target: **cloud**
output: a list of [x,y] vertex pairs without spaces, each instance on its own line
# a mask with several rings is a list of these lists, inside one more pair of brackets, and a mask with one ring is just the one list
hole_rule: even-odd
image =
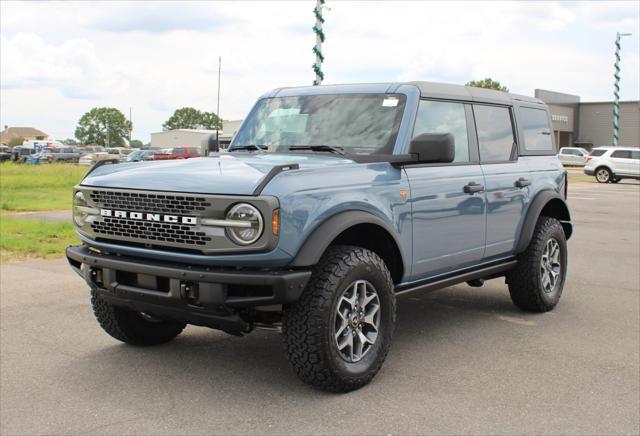
[[[176,108],[190,106],[209,111],[216,108],[218,56],[222,56],[221,115],[227,119],[244,117],[257,97],[272,87],[310,85],[313,78],[313,1],[301,2],[138,2],[134,3],[112,2],[0,2],[0,88],[0,124],[33,125],[61,137],[71,136],[81,114],[95,106],[116,107],[126,113],[133,107],[134,136],[147,141],[149,132],[157,131]],[[640,12],[637,2],[614,3],[506,2],[350,2],[329,0],[330,10],[325,11],[327,40],[324,45],[326,83],[427,80],[462,84],[470,80],[489,77],[499,80],[515,92],[532,95],[535,88],[543,88],[580,95],[585,100],[608,100],[612,92],[613,39],[617,30],[635,33],[623,42],[622,99],[637,99],[639,78],[638,16]],[[49,23],[25,27],[25,23]],[[49,108],[34,112],[33,107]]]

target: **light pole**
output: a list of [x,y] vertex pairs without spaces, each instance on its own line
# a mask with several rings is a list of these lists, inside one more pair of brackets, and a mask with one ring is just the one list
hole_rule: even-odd
[[315,55],[315,62],[312,66],[312,68],[315,73],[315,78],[312,85],[320,85],[324,78],[324,74],[322,71],[321,66],[324,59],[321,49],[322,44],[326,38],[322,28],[325,21],[322,14],[322,10],[327,7],[324,6],[325,0],[317,0],[316,6],[313,11],[316,19],[316,23],[312,28],[316,36],[316,43],[312,50]]
[[613,117],[613,146],[617,146],[619,138],[619,94],[620,88],[619,84],[620,80],[620,51],[621,45],[620,41],[622,36],[630,36],[632,33],[623,33],[617,32],[615,43],[615,61],[614,66],[615,70],[614,75],[614,94]]

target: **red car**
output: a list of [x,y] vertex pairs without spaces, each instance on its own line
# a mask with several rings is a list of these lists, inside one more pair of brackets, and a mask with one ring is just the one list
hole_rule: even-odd
[[185,159],[197,157],[201,157],[201,152],[200,148],[196,147],[177,147],[172,149],[171,153],[158,153],[153,156],[153,160],[162,160]]

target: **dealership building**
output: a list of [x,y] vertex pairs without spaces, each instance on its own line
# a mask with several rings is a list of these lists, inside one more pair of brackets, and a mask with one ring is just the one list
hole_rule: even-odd
[[[535,97],[547,103],[550,109],[555,139],[558,147],[573,146],[578,146],[590,149],[594,147],[612,145],[613,131],[613,102],[581,102],[579,96],[545,90],[535,89]],[[635,101],[620,101],[619,136],[618,146],[640,146],[640,101]]]

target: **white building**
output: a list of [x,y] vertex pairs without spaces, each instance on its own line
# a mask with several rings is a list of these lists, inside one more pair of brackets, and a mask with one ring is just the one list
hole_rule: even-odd
[[[210,135],[216,135],[216,130],[198,129],[177,129],[151,133],[151,147],[163,148],[186,147],[202,147],[203,140]],[[243,120],[223,120],[223,129],[218,132],[219,141],[222,148],[226,148],[230,144],[231,140],[237,131]]]

